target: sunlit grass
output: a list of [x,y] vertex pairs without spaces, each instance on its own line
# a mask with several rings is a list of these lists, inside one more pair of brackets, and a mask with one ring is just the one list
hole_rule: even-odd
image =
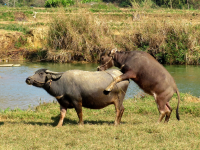
[[170,103],[174,110],[168,124],[160,123],[158,125],[157,120],[159,116],[156,105],[153,98],[149,96],[146,96],[142,98],[135,98],[123,101],[125,109],[121,124],[118,126],[114,126],[115,111],[114,106],[111,105],[101,110],[83,109],[84,126],[80,126],[77,124],[78,118],[74,109],[68,110],[62,127],[56,128],[59,118],[59,105],[56,103],[43,103],[34,110],[27,110],[23,111],[18,109],[12,111],[8,110],[0,113],[0,149],[199,149],[200,147],[200,112],[198,111],[200,107],[199,99],[188,94],[181,94],[181,100],[179,112],[182,120],[178,121],[175,116],[175,110],[177,103],[177,98],[176,94]]

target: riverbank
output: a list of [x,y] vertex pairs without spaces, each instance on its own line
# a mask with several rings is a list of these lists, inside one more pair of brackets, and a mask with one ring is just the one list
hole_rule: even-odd
[[56,128],[59,118],[59,107],[58,103],[43,103],[36,107],[35,110],[24,110],[16,109],[11,111],[7,109],[0,113],[0,132],[1,138],[0,145],[0,149],[150,149],[161,149],[165,146],[165,149],[199,149],[200,147],[199,140],[200,142],[200,120],[199,99],[190,95],[181,93],[181,101],[179,111],[181,120],[178,122],[175,116],[175,111],[177,104],[177,98],[176,94],[170,102],[173,109],[172,115],[168,124],[161,123],[157,125],[158,113],[153,97],[148,96],[142,97],[137,97],[124,101],[124,105],[125,109],[121,125],[117,126],[118,127],[113,126],[115,115],[115,111],[114,106],[111,105],[103,109],[99,110],[83,109],[84,126],[77,126],[78,118],[74,109],[70,109],[68,110],[65,118],[63,127]]
[[[99,58],[99,54],[106,49],[117,48],[122,51],[127,51],[138,50],[145,51],[151,54],[162,64],[200,64],[200,36],[200,20],[199,22],[200,10],[194,10],[164,9],[160,8],[156,9],[147,8],[149,9],[139,8],[134,9],[130,8],[125,9],[117,7],[112,4],[97,4],[91,5],[83,5],[78,7],[56,8],[14,8],[10,8],[5,12],[4,7],[0,8],[0,13],[2,16],[0,26],[1,31],[0,38],[0,60],[10,59],[13,60],[25,59],[31,61],[35,60],[39,61],[58,62],[66,63],[74,61],[97,62]],[[37,17],[33,18],[34,12],[37,12]]]

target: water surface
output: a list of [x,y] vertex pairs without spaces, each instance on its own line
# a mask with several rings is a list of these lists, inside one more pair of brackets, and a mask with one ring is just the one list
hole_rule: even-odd
[[[26,109],[37,105],[41,102],[51,102],[56,99],[48,94],[45,90],[32,86],[30,86],[25,83],[25,79],[29,76],[33,75],[35,71],[41,68],[45,68],[53,71],[60,72],[75,69],[85,70],[90,71],[96,71],[97,64],[79,64],[81,63],[73,64],[49,63],[43,63],[21,62],[10,62],[13,63],[19,63],[23,66],[19,67],[0,67],[0,109],[4,109],[9,108],[13,109],[15,108]],[[189,93],[195,96],[200,96],[200,91],[199,93],[200,86],[200,82],[199,78],[200,72],[200,66],[165,66],[166,68],[171,74],[174,78],[176,82],[180,92]],[[131,80],[125,99],[131,98],[135,95],[141,91],[137,85]]]

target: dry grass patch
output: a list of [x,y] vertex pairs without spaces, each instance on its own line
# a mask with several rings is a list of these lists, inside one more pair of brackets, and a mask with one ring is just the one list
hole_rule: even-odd
[[[47,47],[44,40],[48,39],[48,49],[55,51],[63,50],[66,51],[73,51],[72,56],[72,60],[83,60],[89,62],[97,62],[99,54],[104,50],[116,47],[120,50],[125,51],[139,50],[146,51],[155,57],[160,63],[167,64],[199,64],[200,62],[199,56],[200,50],[200,23],[199,18],[200,14],[199,10],[190,11],[188,10],[156,9],[143,8],[129,9],[120,9],[115,7],[102,9],[97,7],[101,5],[93,6],[93,7],[89,5],[88,7],[74,7],[66,8],[36,9],[10,9],[5,13],[0,10],[2,14],[2,20],[8,20],[9,22],[15,17],[14,14],[18,12],[20,14],[25,14],[28,22],[21,21],[16,23],[30,28],[36,30],[32,37],[30,38],[29,43],[32,42],[29,46],[34,48],[39,47]],[[47,36],[43,35],[36,39],[38,36],[37,29],[44,26],[49,28]],[[33,18],[33,11],[38,11],[36,19]],[[31,33],[26,35],[30,37]],[[43,36],[46,39],[39,38]]]
[[[104,13],[92,13],[85,9],[81,9],[76,13],[69,15],[60,11],[58,15],[55,16],[51,22],[49,36],[49,45],[55,49],[60,49],[73,50],[75,54],[83,56],[86,61],[97,61],[99,53],[104,50],[116,47],[120,50],[126,51],[139,50],[147,51],[155,57],[160,63],[175,64],[199,64],[199,51],[200,43],[199,34],[200,30],[198,20],[198,13],[187,12],[181,11],[180,13],[176,12],[164,12],[159,15],[159,11],[154,12],[150,12],[142,10],[120,12]],[[195,23],[191,22],[194,20]]]

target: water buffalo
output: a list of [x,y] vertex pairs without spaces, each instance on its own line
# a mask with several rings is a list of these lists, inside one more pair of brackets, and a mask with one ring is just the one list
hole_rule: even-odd
[[138,51],[120,52],[116,50],[118,49],[114,49],[110,51],[109,50],[105,51],[101,54],[100,59],[101,66],[98,66],[97,70],[102,71],[100,70],[105,70],[112,67],[113,66],[120,68],[123,74],[119,76],[113,81],[111,81],[112,83],[104,90],[108,92],[112,90],[115,84],[119,82],[124,80],[131,79],[145,92],[151,95],[153,95],[157,104],[158,109],[160,113],[159,121],[160,123],[165,116],[165,122],[168,122],[172,111],[172,109],[169,104],[169,101],[172,97],[174,93],[177,93],[178,97],[178,102],[176,112],[176,116],[178,120],[180,119],[178,111],[180,101],[180,97],[178,89],[175,82],[173,78],[169,73],[156,59],[146,52]]
[[96,109],[100,109],[105,107],[111,104],[115,105],[116,112],[115,125],[119,124],[124,111],[123,102],[124,97],[129,84],[128,80],[123,81],[117,84],[109,95],[105,95],[103,92],[104,90],[114,78],[122,74],[119,70],[112,69],[105,72],[93,72],[77,70],[70,70],[63,73],[57,72],[53,72],[46,69],[39,69],[34,75],[27,78],[26,81],[27,84],[36,86],[45,89],[48,93],[56,98],[60,105],[60,118],[59,122],[57,126],[62,126],[65,115],[68,108],[75,108],[76,111],[79,118],[79,124],[83,124],[82,113],[82,106],[87,108]]

